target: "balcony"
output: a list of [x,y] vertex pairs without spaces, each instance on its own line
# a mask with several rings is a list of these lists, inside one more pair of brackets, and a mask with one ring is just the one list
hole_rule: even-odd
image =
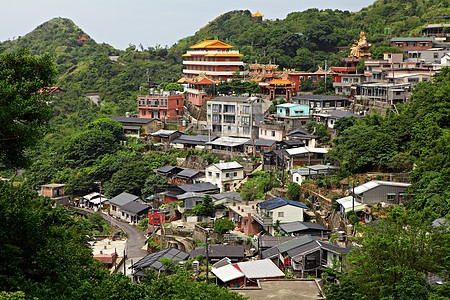
[[273,218],[267,215],[263,215],[259,214],[255,211],[253,214],[253,219],[257,221],[257,222],[263,226],[272,226],[273,224]]

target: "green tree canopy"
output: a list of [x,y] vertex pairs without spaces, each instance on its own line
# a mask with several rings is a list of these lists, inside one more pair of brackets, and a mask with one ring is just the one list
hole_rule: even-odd
[[215,206],[213,203],[212,197],[209,195],[205,195],[202,202],[193,207],[193,211],[195,215],[200,216],[206,217],[210,217],[214,216],[215,210]]
[[231,220],[226,218],[221,218],[223,219],[217,219],[214,223],[214,227],[213,232],[220,234],[224,234],[229,231],[234,229],[235,226]]
[[29,55],[27,50],[22,49],[16,54],[12,54],[8,53],[0,55],[0,124],[1,128],[0,133],[0,161],[12,167],[21,167],[26,166],[29,162],[25,151],[36,145],[42,138],[47,126],[48,122],[51,117],[51,105],[45,103],[49,98],[44,88],[52,86],[56,71],[50,56],[46,55],[40,58]]
[[381,220],[374,225],[362,225],[357,229],[361,234],[354,240],[359,246],[348,257],[350,264],[350,271],[339,278],[340,284],[329,283],[326,288],[327,299],[428,299],[428,295],[432,292],[431,287],[425,282],[424,275],[432,273],[440,274],[449,270],[450,266],[450,250],[447,246],[450,242],[450,233],[448,225],[434,227],[428,215],[422,212],[405,211],[401,208],[396,208],[389,214],[385,220]]

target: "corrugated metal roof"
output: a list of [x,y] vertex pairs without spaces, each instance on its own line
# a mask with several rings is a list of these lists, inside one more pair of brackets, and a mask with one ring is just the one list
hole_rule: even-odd
[[240,138],[222,137],[219,138],[213,141],[205,143],[208,145],[213,145],[224,146],[233,147],[243,145],[248,141],[251,139]]
[[215,136],[199,135],[194,136],[186,135],[182,135],[170,143],[175,144],[188,144],[205,145],[207,142],[216,140],[219,137]]
[[212,164],[220,170],[238,169],[243,168],[243,166],[238,163],[234,161],[232,162],[220,163]]
[[361,194],[367,191],[382,185],[388,186],[405,187],[405,188],[411,185],[409,183],[405,183],[386,181],[379,181],[375,180],[363,184],[359,186],[354,188],[354,193],[357,195]]
[[176,130],[160,130],[156,132],[151,134],[152,136],[167,137],[168,137],[173,134],[179,131]]
[[310,210],[309,209],[309,207],[299,202],[291,200],[278,197],[263,201],[257,204],[257,206],[263,209],[272,210],[286,205],[290,205],[306,209]]
[[222,282],[226,282],[239,278],[244,277],[244,274],[235,267],[230,264],[228,265],[217,268],[213,268],[212,267],[211,272],[219,278]]
[[115,117],[111,116],[110,119],[121,123],[131,123],[142,124],[146,124],[156,119],[151,118],[140,118],[122,117]]
[[238,267],[247,278],[252,279],[257,279],[279,277],[283,277],[286,275],[269,259],[264,259],[262,260],[250,261],[237,263]]
[[282,253],[286,252],[290,250],[298,247],[308,243],[315,240],[314,238],[309,235],[305,235],[283,243],[277,246],[279,252]]
[[288,223],[280,224],[280,228],[287,233],[300,232],[298,231],[308,230],[329,231],[331,230],[322,225],[317,223],[305,222],[295,221]]
[[286,152],[290,155],[296,155],[300,154],[311,153],[325,154],[331,149],[329,148],[321,148],[303,147],[298,147],[300,148],[286,149]]

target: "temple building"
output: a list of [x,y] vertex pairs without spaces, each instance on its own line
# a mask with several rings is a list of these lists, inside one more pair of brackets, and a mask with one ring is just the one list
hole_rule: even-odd
[[192,79],[188,79],[184,82],[189,85],[187,89],[186,89],[188,101],[197,106],[202,106],[203,102],[212,99],[212,97],[207,95],[209,94],[205,90],[209,87],[215,89],[218,83],[218,82],[212,80],[205,75],[205,73],[201,73],[200,75]]
[[239,69],[243,68],[244,63],[240,59],[243,55],[236,50],[230,50],[234,47],[218,40],[206,40],[190,47],[192,50],[187,51],[183,56],[184,59],[183,64],[186,68],[182,71],[187,79],[192,79],[203,73],[209,78],[214,81],[225,81],[233,77],[233,73],[236,71],[243,72]]

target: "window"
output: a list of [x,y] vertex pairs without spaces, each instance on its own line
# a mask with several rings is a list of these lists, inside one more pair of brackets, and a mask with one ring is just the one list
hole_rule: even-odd
[[212,172],[210,171],[208,171],[208,176],[212,177]]
[[220,124],[221,120],[221,115],[215,114],[213,114],[212,117],[212,122],[219,122]]
[[417,46],[417,42],[406,42],[406,47],[416,47]]
[[420,47],[428,47],[429,43],[427,42],[420,42]]
[[387,202],[391,204],[395,203],[395,198],[396,194],[394,193],[389,193],[391,194],[387,194]]
[[219,179],[219,173],[215,173],[217,179],[218,177]]
[[284,217],[284,212],[278,212],[278,217]]
[[212,107],[212,111],[215,112],[221,112],[221,105],[219,104],[213,104]]
[[433,53],[433,58],[436,58],[434,59],[439,58],[439,53]]
[[144,110],[140,111],[143,113],[141,114],[145,116],[146,115],[146,111]]
[[402,48],[403,46],[403,42],[396,42],[395,44],[395,48],[396,47]]
[[398,201],[401,202],[405,200],[406,200],[406,196],[405,193],[399,193],[398,196]]
[[250,106],[244,106],[243,109],[243,113],[246,114],[250,114]]
[[224,123],[235,123],[235,116],[225,115],[224,116]]
[[224,113],[235,113],[235,105],[224,105]]
[[241,117],[241,121],[243,125],[249,125],[250,123],[250,117]]
[[246,134],[250,134],[250,128],[251,127],[245,126],[242,128],[243,132],[241,133]]
[[272,131],[271,134],[272,137],[275,137],[275,131]]

